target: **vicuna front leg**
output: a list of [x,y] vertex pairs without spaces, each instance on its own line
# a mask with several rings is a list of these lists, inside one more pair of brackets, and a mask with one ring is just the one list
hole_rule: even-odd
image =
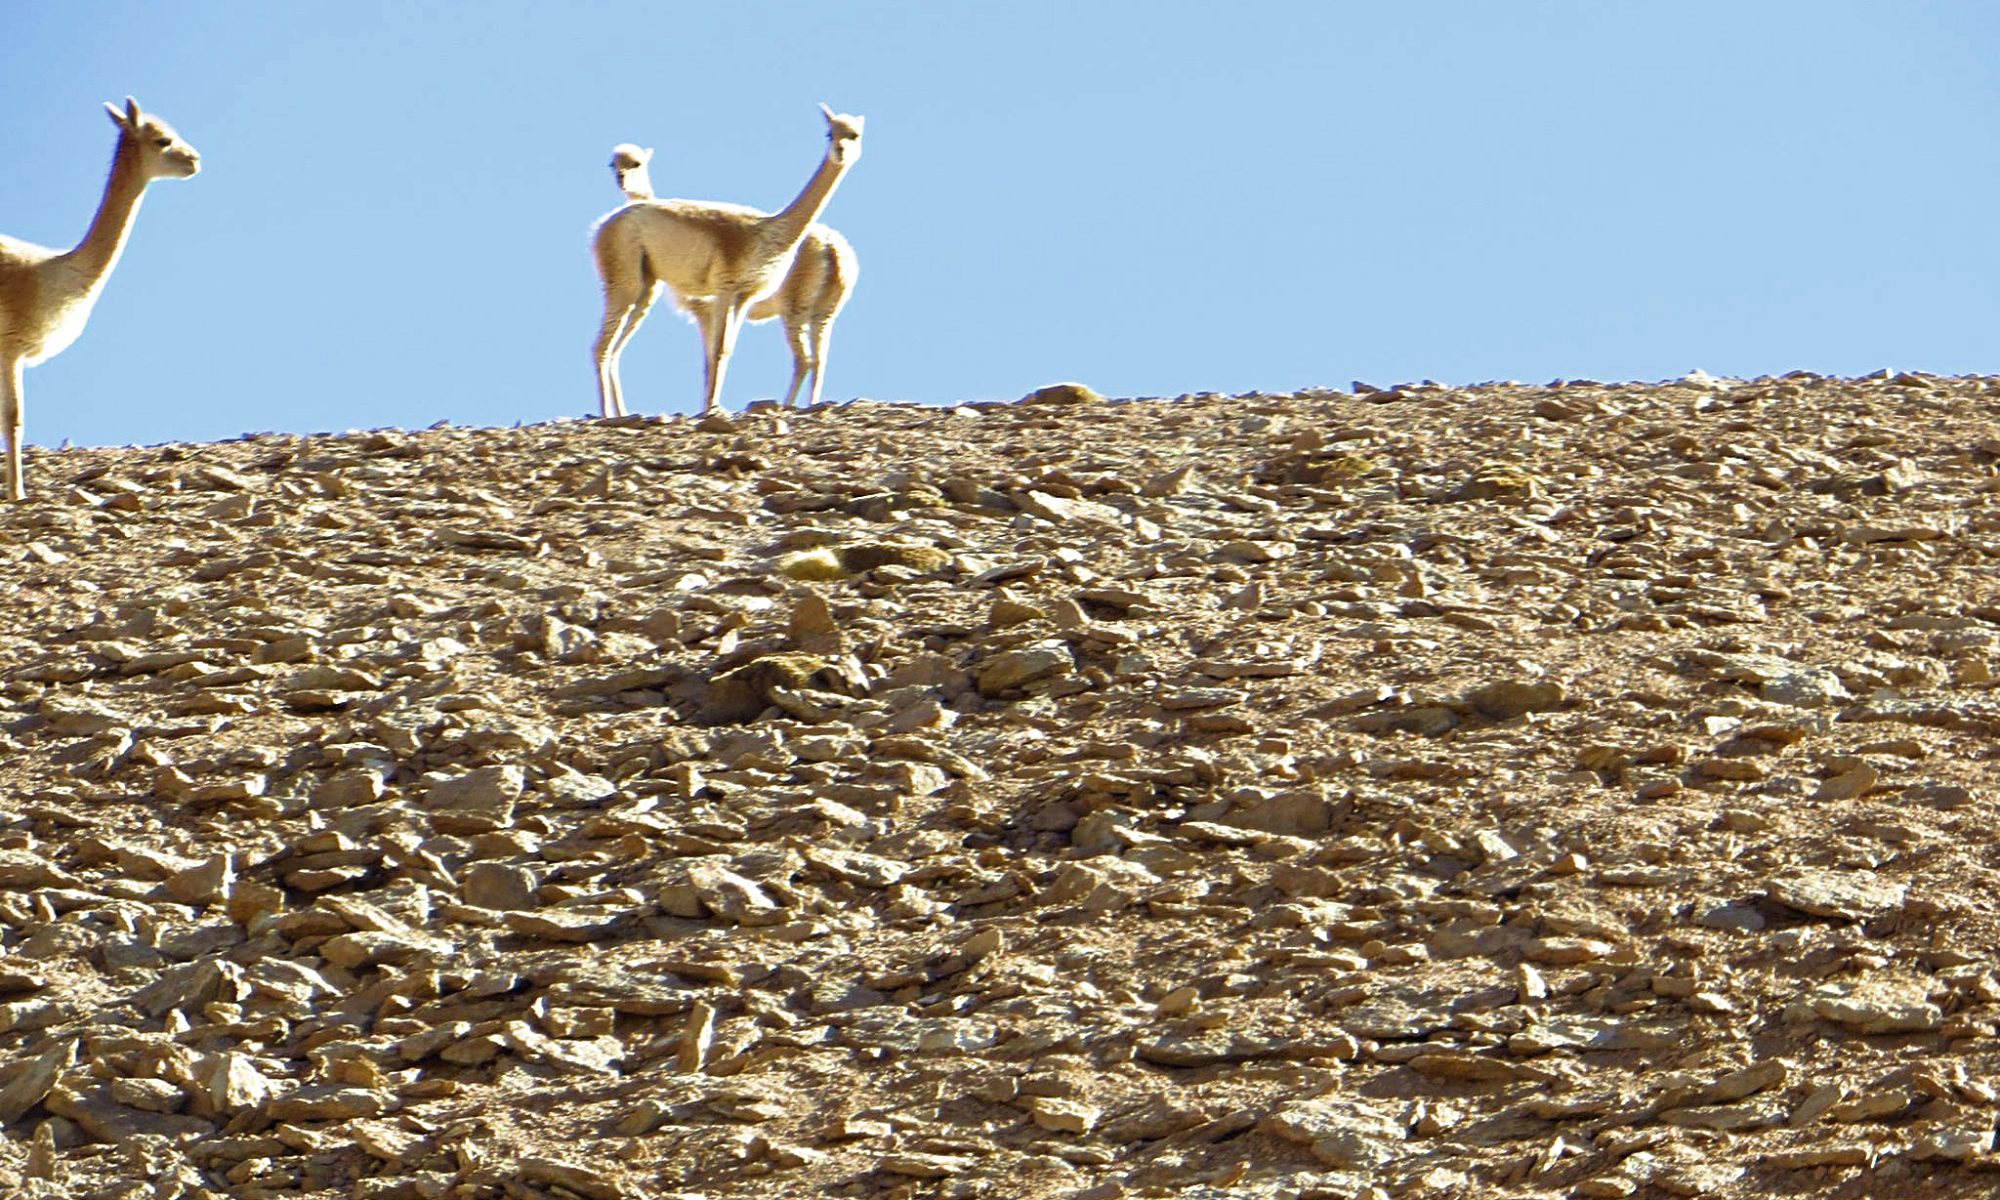
[[732,354],[735,340],[744,318],[744,307],[739,298],[732,296],[717,296],[703,326],[706,354],[704,415],[717,410],[729,359]]
[[0,363],[0,423],[4,423],[8,498],[17,501],[25,499],[23,478],[21,439],[23,435],[23,363],[18,359],[9,359]]

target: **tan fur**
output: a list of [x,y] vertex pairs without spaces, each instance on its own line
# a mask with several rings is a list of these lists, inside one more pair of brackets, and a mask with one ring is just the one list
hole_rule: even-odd
[[[692,315],[701,329],[705,352],[704,413],[716,410],[737,331],[755,304],[781,287],[792,269],[800,247],[845,171],[859,158],[863,119],[834,113],[821,105],[828,127],[828,150],[817,170],[793,202],[775,215],[736,204],[679,200],[637,199],[598,222],[592,248],[605,293],[605,311],[594,347],[602,415],[615,416],[625,412],[618,370],[620,354],[663,287],[672,293],[676,306]],[[633,195],[634,171],[613,158],[622,188]],[[637,156],[637,169],[643,174],[644,156]],[[645,195],[652,190],[640,176]]]
[[[847,302],[858,274],[858,263],[851,246],[839,233],[824,224],[812,223],[800,244],[792,266],[777,289],[748,309],[747,320],[754,322],[782,319],[795,368],[783,406],[791,408],[806,377],[811,376],[808,406],[819,404],[824,361],[834,319]],[[654,152],[629,143],[614,147],[610,165],[619,188],[629,200],[642,201],[655,198],[647,167]]]
[[161,120],[144,113],[130,96],[123,110],[105,105],[120,132],[112,166],[98,211],[84,239],[71,251],[63,252],[0,236],[0,425],[5,427],[8,497],[16,501],[25,497],[21,457],[25,368],[43,362],[67,348],[80,334],[124,247],[146,187],[156,178],[188,178],[199,171],[199,155]]

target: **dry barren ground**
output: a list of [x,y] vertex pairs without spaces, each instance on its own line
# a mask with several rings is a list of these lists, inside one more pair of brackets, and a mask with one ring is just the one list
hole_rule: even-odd
[[35,501],[0,512],[0,1122],[0,1188],[34,1197],[586,1198],[845,1196],[1047,1198],[1985,1196],[2000,1188],[2000,988],[1994,674],[2000,655],[2000,379],[1798,377],[1750,381],[1592,382],[1097,402],[1074,392],[947,410],[859,402],[802,414],[348,434],[34,455]]

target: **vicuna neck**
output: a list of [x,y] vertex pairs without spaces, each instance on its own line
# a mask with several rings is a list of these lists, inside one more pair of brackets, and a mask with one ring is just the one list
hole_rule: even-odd
[[94,283],[106,277],[115,265],[128,236],[148,181],[142,174],[137,144],[129,134],[120,137],[101,203],[83,240],[63,258],[81,269],[83,276]]
[[768,227],[780,231],[791,240],[796,240],[811,223],[816,220],[826,205],[835,186],[846,168],[835,163],[831,146],[814,174],[796,198],[785,208],[769,219]]

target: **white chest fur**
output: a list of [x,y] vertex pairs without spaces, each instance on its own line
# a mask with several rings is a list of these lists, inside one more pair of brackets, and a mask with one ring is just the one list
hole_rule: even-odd
[[24,359],[30,366],[56,356],[74,343],[84,330],[102,288],[91,288],[47,310],[39,336],[28,338],[28,351]]

